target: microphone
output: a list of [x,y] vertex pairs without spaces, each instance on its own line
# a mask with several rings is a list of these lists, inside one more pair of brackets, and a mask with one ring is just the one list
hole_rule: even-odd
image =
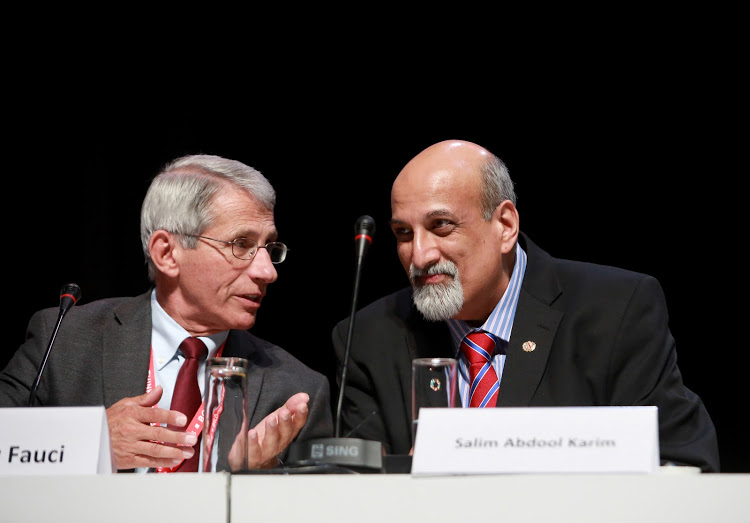
[[340,437],[340,423],[342,407],[346,381],[351,344],[354,328],[354,323],[359,290],[359,284],[361,277],[361,270],[364,256],[372,241],[372,237],[375,231],[375,222],[373,218],[367,215],[363,215],[355,222],[356,269],[350,314],[349,319],[347,338],[341,374],[339,394],[336,414],[335,431],[335,437]]
[[[372,242],[372,238],[375,232],[375,222],[373,218],[367,215],[363,215],[355,222],[355,240],[357,260],[357,268],[358,272],[355,281],[355,285],[358,285],[359,275],[359,270],[363,260],[364,256]],[[354,299],[356,305],[356,293]],[[357,292],[356,286],[354,291]]]
[[40,383],[43,372],[52,347],[63,318],[73,305],[77,303],[81,295],[80,287],[74,283],[63,285],[60,292],[60,305],[58,318],[39,369],[38,373],[31,389],[29,400],[29,407],[34,406],[37,390]]
[[[322,466],[326,465],[365,472],[380,472],[383,466],[382,443],[358,438],[341,437],[341,427],[340,423],[352,338],[353,334],[363,259],[371,243],[375,230],[375,220],[370,216],[364,215],[357,219],[354,229],[355,233],[356,268],[344,358],[342,364],[338,402],[336,411],[335,438],[319,438],[306,441],[290,449],[290,461],[303,465],[307,463]],[[363,422],[376,413],[372,412]]]

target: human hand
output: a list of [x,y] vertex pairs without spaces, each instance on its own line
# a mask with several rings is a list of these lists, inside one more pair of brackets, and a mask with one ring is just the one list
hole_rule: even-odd
[[138,467],[174,467],[184,459],[190,458],[194,452],[193,446],[197,440],[196,435],[159,426],[161,424],[168,424],[181,427],[186,425],[188,421],[186,416],[180,412],[153,407],[161,398],[163,390],[161,386],[157,386],[151,391],[140,396],[124,398],[114,404],[106,410],[112,448],[118,469],[130,469]]
[[267,416],[255,427],[248,431],[248,468],[272,468],[279,465],[277,457],[293,440],[307,421],[309,396],[305,393],[297,393],[289,398],[283,406]]

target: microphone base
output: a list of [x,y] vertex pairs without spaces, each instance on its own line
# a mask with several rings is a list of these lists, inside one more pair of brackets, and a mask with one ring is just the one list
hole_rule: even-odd
[[309,466],[341,468],[361,473],[383,473],[383,447],[381,442],[354,438],[340,438],[316,438],[297,443],[290,447],[286,467],[304,467]]

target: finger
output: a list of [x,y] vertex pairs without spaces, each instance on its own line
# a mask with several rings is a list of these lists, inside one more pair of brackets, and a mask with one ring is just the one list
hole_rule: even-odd
[[298,431],[295,427],[292,412],[285,407],[278,410],[278,428],[277,430],[278,438],[276,442],[276,454],[282,451],[292,440]]
[[174,430],[160,426],[159,421],[173,418],[175,422],[184,421],[186,415],[182,414],[182,421],[166,414],[171,411],[162,411],[162,413],[150,412],[157,410],[150,407],[134,407],[124,410],[108,413],[110,437],[113,441],[156,441],[184,445],[191,445],[195,444],[196,435],[191,432],[186,432],[182,430]]
[[163,386],[157,385],[154,389],[140,396],[133,398],[138,405],[146,407],[151,407],[157,404],[161,398],[163,391]]
[[262,449],[261,449],[259,436],[257,428],[254,428],[248,431],[248,442],[247,444],[248,448],[247,452],[248,466],[249,469],[259,468],[262,461]]
[[140,396],[123,398],[107,409],[107,415],[109,420],[120,417],[132,419],[142,423],[148,423],[169,424],[175,426],[182,427],[186,425],[188,420],[185,415],[177,411],[172,411],[155,407],[162,394],[162,388],[159,386],[150,392]]
[[296,411],[293,411],[292,417],[294,429],[294,437],[303,428],[308,418],[309,412],[307,403],[305,403],[300,405]]
[[282,423],[280,431],[284,438],[283,446],[277,450],[280,452],[290,444],[307,422],[309,411],[307,403],[301,403],[295,411],[290,412],[290,418],[287,424]]
[[[308,409],[309,395],[305,393],[297,393],[288,399],[285,406],[288,410],[291,417],[291,423],[285,427],[282,423],[281,435],[288,437],[288,440],[284,446],[288,445],[291,441],[303,427],[307,420],[308,414]],[[286,421],[284,413],[284,406],[279,411],[282,421]]]
[[184,427],[188,422],[187,417],[182,413],[178,411],[158,408],[139,408],[135,414],[135,418],[142,423],[153,423],[157,424],[170,425],[174,427]]
[[151,441],[126,441],[114,448],[118,468],[125,469],[137,467],[172,467],[178,464],[184,459],[190,458],[197,450],[193,447],[185,447],[163,444]]
[[[192,431],[176,430],[170,427],[165,427],[158,423],[153,423],[150,421],[144,421],[138,420],[129,424],[125,424],[121,426],[121,433],[131,440],[144,441],[152,441],[174,445],[193,446],[197,440],[197,434]],[[146,420],[157,420],[162,418],[158,416],[152,417],[146,416]],[[184,421],[185,416],[181,415]],[[171,411],[162,411],[166,413]]]
[[197,442],[197,433],[182,431],[177,431],[167,428],[159,426],[148,426],[149,432],[147,436],[141,439],[149,441],[168,444],[174,446],[194,446]]
[[[248,468],[271,468],[278,464],[277,456],[278,436],[278,421],[277,414],[274,412],[268,416],[255,428],[251,429],[248,433]],[[263,432],[262,440],[260,435],[261,431]]]
[[277,448],[279,444],[280,436],[279,418],[278,411],[267,417],[265,423],[265,433],[261,442],[263,453],[266,458],[277,455]]
[[109,424],[110,436],[113,447],[118,446],[128,446],[135,442],[146,441],[152,441],[165,443],[175,445],[191,446],[195,445],[197,439],[197,435],[191,432],[177,431],[157,425],[146,424],[126,417],[112,417]]
[[[148,467],[146,468],[157,467],[174,467],[180,465],[185,459],[189,459],[193,453],[187,452],[178,454],[176,458],[168,457],[156,457],[148,455],[143,455],[137,454],[130,457],[127,466],[118,466],[122,469],[127,468]],[[118,459],[118,465],[120,462],[118,457]]]
[[295,394],[289,398],[286,402],[284,406],[292,412],[296,412],[302,404],[308,404],[309,400],[309,394],[302,392]]
[[135,406],[146,407],[152,407],[158,404],[158,402],[161,398],[163,391],[162,386],[156,386],[153,390],[138,396],[122,398],[111,406],[110,409],[122,409]]

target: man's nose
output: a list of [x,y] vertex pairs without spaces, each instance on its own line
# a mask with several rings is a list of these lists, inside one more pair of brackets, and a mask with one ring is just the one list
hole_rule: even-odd
[[424,269],[438,262],[440,258],[440,252],[437,239],[434,235],[424,231],[415,231],[412,243],[412,264],[420,269]]
[[268,283],[272,283],[278,278],[278,274],[268,252],[268,250],[264,248],[259,248],[248,267],[248,271],[251,277],[259,279]]

